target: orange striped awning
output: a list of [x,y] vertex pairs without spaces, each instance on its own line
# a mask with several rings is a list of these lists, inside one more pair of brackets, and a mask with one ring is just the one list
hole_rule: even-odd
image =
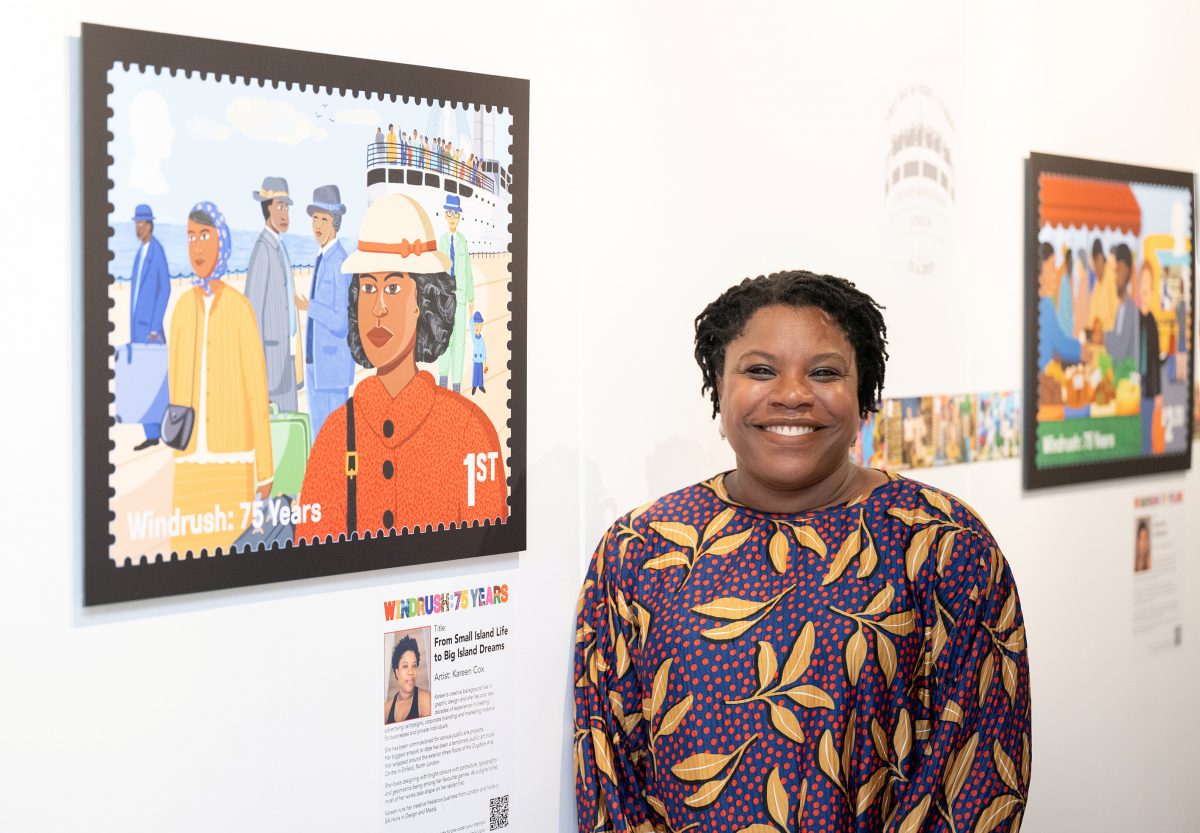
[[1129,185],[1043,173],[1039,177],[1039,226],[1048,225],[1070,227],[1112,228],[1116,230],[1130,232],[1136,235],[1140,233],[1141,211]]

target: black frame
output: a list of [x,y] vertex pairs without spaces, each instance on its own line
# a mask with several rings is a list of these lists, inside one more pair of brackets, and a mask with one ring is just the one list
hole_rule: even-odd
[[[1196,258],[1195,251],[1197,220],[1195,177],[1194,173],[1038,153],[1031,153],[1025,164],[1025,252],[1026,256],[1023,427],[1022,447],[1024,486],[1026,490],[1189,469],[1191,465],[1192,430],[1187,431],[1186,449],[1181,453],[1124,458],[1119,460],[1038,468],[1036,462],[1038,392],[1037,369],[1038,303],[1038,250],[1039,216],[1038,180],[1039,174],[1050,173],[1106,181],[1170,186],[1187,189],[1192,199],[1192,238],[1193,242],[1191,280],[1188,292],[1189,317],[1194,328],[1196,309]],[[1195,343],[1188,352],[1188,419],[1194,413]]]
[[[83,233],[83,419],[84,605],[93,605],[520,551],[526,546],[527,261],[529,84],[528,80],[86,24],[82,26],[83,196],[80,220]],[[162,560],[117,566],[110,557],[109,360],[113,353],[108,344],[109,231],[108,70],[115,62],[205,72],[299,85],[508,108],[513,118],[511,142],[512,168],[521,173],[511,185],[510,369],[509,518],[503,524],[396,534],[390,536],[200,558]]]

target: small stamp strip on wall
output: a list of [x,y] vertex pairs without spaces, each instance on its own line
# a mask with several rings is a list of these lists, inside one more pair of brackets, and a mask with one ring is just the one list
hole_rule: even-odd
[[525,544],[525,251],[528,83],[513,79],[84,25],[85,595],[88,604],[518,550]]

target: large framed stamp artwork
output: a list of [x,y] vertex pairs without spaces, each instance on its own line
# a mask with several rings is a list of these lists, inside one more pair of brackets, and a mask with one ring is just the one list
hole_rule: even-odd
[[1195,193],[1194,174],[1033,153],[1027,162],[1026,205],[1026,297],[1024,479],[1030,489],[1102,479],[1190,468],[1192,433],[1190,429],[1195,356]]
[[515,79],[97,26],[83,26],[83,229],[84,601],[88,605],[514,551],[525,543],[526,263],[528,81]]

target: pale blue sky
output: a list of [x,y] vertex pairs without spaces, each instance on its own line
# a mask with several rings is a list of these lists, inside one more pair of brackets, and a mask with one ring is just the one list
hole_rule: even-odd
[[[342,232],[354,237],[366,207],[366,156],[377,127],[395,123],[397,129],[442,136],[458,144],[468,140],[476,115],[459,104],[446,113],[442,106],[344,95],[336,93],[278,89],[251,83],[164,74],[116,65],[109,71],[112,139],[110,143],[113,221],[128,221],[138,203],[149,203],[160,222],[184,223],[191,206],[202,199],[217,203],[232,228],[252,230],[262,226],[262,214],[252,195],[267,175],[286,177],[293,202],[293,232],[306,231],[305,209],[317,185],[336,184],[348,209]],[[512,118],[507,111],[494,115],[495,154],[503,166],[512,164],[507,142]],[[446,126],[433,134],[428,133],[435,106],[434,123]]]

